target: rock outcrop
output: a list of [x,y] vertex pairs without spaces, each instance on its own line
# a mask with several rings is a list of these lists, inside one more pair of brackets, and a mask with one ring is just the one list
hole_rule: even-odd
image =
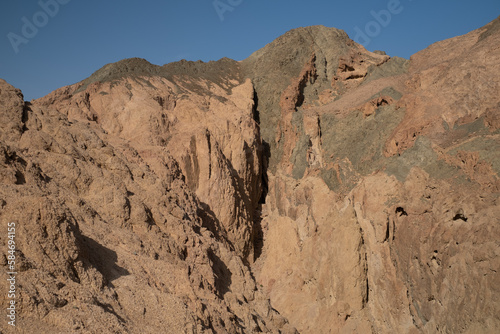
[[[21,91],[0,80],[0,227],[1,264],[7,268],[7,222],[16,222],[17,326],[26,332],[62,333],[500,333],[500,169],[499,24],[499,19],[469,34],[434,44],[407,60],[365,50],[340,30],[318,26],[292,30],[239,63],[226,58],[211,63],[181,61],[159,67],[139,58],[106,65],[84,81],[57,90],[40,99],[25,103]],[[16,332],[5,322],[1,323],[2,332]],[[9,287],[0,284],[0,293],[5,297]],[[0,306],[6,310],[8,299],[3,298]],[[7,270],[1,271],[0,279],[6,280]]]
[[[499,221],[498,188],[500,166],[497,152],[500,145],[498,128],[491,121],[499,111],[498,82],[494,77],[499,70],[498,33],[486,33],[499,23],[494,21],[490,26],[451,40],[438,43],[412,57],[411,61],[370,53],[350,43],[340,42],[342,47],[333,47],[316,36],[312,59],[302,55],[303,71],[296,77],[292,75],[279,103],[260,105],[261,93],[258,89],[260,114],[274,115],[281,109],[280,125],[266,130],[275,134],[262,138],[270,141],[269,193],[263,210],[264,246],[261,256],[253,267],[257,280],[265,288],[273,306],[303,333],[437,333],[496,333],[500,328],[499,305],[490,297],[498,291],[500,260],[498,256]],[[292,31],[276,42],[289,48],[288,53],[299,54],[299,44],[293,41],[303,35],[322,36],[332,32],[319,26]],[[266,60],[272,62],[272,44],[257,53],[261,68]],[[328,57],[318,57],[318,49],[330,52]],[[321,82],[328,82],[332,85],[324,90]],[[334,99],[323,99],[326,93],[333,94]],[[324,70],[324,63],[334,68]],[[295,73],[295,66],[285,73]]]
[[[149,141],[158,123],[153,119],[144,126],[139,119],[155,115],[162,120],[161,107],[143,113],[133,100],[121,110],[128,119],[113,129],[99,123],[99,119],[120,117],[92,107],[93,97],[87,90],[74,97],[67,95],[68,88],[55,92],[53,106],[43,100],[25,104],[19,91],[2,81],[0,89],[3,96],[8,96],[0,111],[1,117],[13,121],[2,123],[2,137],[0,205],[3,235],[7,235],[7,222],[16,222],[18,327],[27,332],[52,333],[94,333],[98,332],[139,333],[244,333],[251,331],[294,333],[294,329],[271,306],[268,299],[257,288],[243,253],[246,247],[252,250],[251,219],[245,217],[260,194],[255,179],[261,176],[258,155],[259,136],[254,136],[243,153],[245,131],[239,131],[229,143],[221,141],[231,136],[229,121],[213,125],[213,135],[199,123],[192,125],[184,152],[179,138],[175,149]],[[230,121],[244,121],[250,132],[257,128],[251,117],[251,95],[242,83],[239,103]],[[201,159],[198,169],[200,181],[193,183],[194,175],[183,171],[180,165],[189,166],[189,159]],[[200,199],[211,191],[222,197],[212,197],[219,207],[212,209]],[[2,265],[7,266],[7,239],[2,236]],[[71,106],[88,100],[92,109]],[[237,214],[224,216],[219,212],[239,210]],[[209,189],[198,197],[196,192],[201,186]],[[73,107],[69,117],[63,107],[68,105]],[[5,283],[0,289],[3,296],[8,296]],[[7,309],[7,298],[2,298],[2,308]],[[239,194],[230,201],[222,202],[232,194]],[[117,94],[114,104],[124,103]],[[2,271],[2,280],[6,280],[8,272]],[[3,321],[2,332],[10,330]],[[179,162],[172,156],[180,153]],[[245,192],[251,187],[255,193]],[[205,177],[211,171],[213,177]]]

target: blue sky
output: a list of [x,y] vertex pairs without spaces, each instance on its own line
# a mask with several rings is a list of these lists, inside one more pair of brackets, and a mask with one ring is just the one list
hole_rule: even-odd
[[414,53],[437,41],[466,33],[484,25],[500,15],[500,0],[494,0],[352,0],[348,1],[248,0],[98,0],[2,0],[0,15],[0,77],[23,91],[26,100],[43,96],[60,87],[83,80],[105,64],[132,57],[140,57],[159,65],[182,59],[210,61],[226,57],[241,60],[289,30],[300,26],[321,25],[343,29],[354,39],[360,30],[366,36],[357,39],[361,42],[371,41],[365,46],[370,50],[385,50],[389,55],[408,58]]

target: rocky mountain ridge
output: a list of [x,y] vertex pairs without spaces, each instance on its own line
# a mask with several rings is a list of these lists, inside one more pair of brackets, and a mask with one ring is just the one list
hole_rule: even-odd
[[[500,178],[500,104],[498,75],[500,71],[499,18],[483,28],[430,46],[407,60],[365,50],[340,30],[318,26],[294,29],[240,62],[225,58],[212,63],[182,61],[157,67],[138,57],[107,65],[82,82],[61,88],[38,100],[24,102],[21,92],[2,80],[0,84],[1,151],[0,186],[2,265],[7,266],[6,221],[18,222],[17,245],[19,298],[18,329],[47,333],[494,333],[500,331],[500,273]],[[4,323],[0,323],[3,332],[15,332]]]

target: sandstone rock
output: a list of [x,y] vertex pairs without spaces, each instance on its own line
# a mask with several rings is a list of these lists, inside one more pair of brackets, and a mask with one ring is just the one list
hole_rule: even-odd
[[[16,222],[17,328],[32,333],[496,333],[500,331],[499,275],[500,155],[498,81],[499,20],[463,36],[437,43],[406,60],[367,50],[353,42],[342,30],[317,26],[292,30],[239,63],[226,58],[210,63],[182,61],[158,67],[138,57],[107,65],[82,82],[62,88],[28,104],[19,90],[0,80],[0,262],[5,269],[8,263],[6,222]],[[0,332],[15,332],[2,321]],[[0,283],[0,294],[7,296],[8,286]],[[6,281],[8,270],[2,270],[0,279]],[[5,309],[9,300],[2,298],[0,306]]]
[[[137,149],[126,139],[105,130],[94,121],[70,120],[64,114],[37,103],[25,106],[26,116],[22,125],[26,128],[18,142],[1,141],[2,157],[1,222],[16,222],[18,304],[19,308],[17,326],[29,332],[64,333],[126,332],[139,333],[246,332],[250,329],[277,333],[281,330],[294,331],[271,307],[262,307],[264,296],[258,291],[249,270],[225,234],[217,235],[207,229],[211,221],[199,213],[205,209],[195,193],[190,189],[178,164],[163,146],[153,146],[136,141]],[[2,259],[6,259],[6,239],[2,237]],[[3,82],[2,91],[16,91]],[[10,331],[6,324],[2,322],[2,331]],[[6,285],[1,285],[2,294],[6,296]],[[3,223],[2,230],[5,237],[7,225]],[[8,301],[4,298],[1,306],[5,308]],[[2,279],[6,279],[6,271],[2,271]]]
[[[332,75],[330,94],[339,94],[334,102],[323,94],[316,95],[304,93],[323,90],[319,80],[308,81],[305,88],[297,89],[291,106],[282,110],[278,131],[279,145],[270,145],[271,166],[273,157],[278,157],[279,163],[268,171],[269,188],[262,225],[264,229],[262,255],[253,267],[258,280],[266,290],[273,305],[295,325],[300,333],[372,332],[376,333],[497,332],[499,323],[497,302],[484,302],[496,289],[493,282],[499,282],[496,268],[498,259],[497,251],[492,248],[485,252],[491,255],[482,268],[472,258],[480,253],[472,244],[453,239],[465,232],[475,241],[485,231],[492,233],[481,242],[492,246],[497,234],[498,219],[493,212],[498,208],[498,143],[496,123],[497,97],[494,93],[498,81],[491,76],[498,72],[498,62],[486,40],[496,44],[497,30],[484,37],[482,29],[452,40],[438,43],[412,57],[411,61],[374,60],[373,56],[351,48],[338,53],[336,74]],[[290,79],[290,87],[296,87],[297,78],[307,78],[311,62],[302,57],[303,73]],[[267,104],[259,108],[261,114],[274,114],[275,106]],[[479,62],[483,64],[479,73],[469,71]],[[455,297],[448,292],[452,285],[458,289]],[[467,226],[480,226],[472,232]],[[321,63],[315,53],[314,64]],[[257,81],[257,95],[262,94]],[[255,55],[267,52],[266,47]],[[294,73],[296,64],[287,73]],[[447,251],[454,244],[452,255]]]

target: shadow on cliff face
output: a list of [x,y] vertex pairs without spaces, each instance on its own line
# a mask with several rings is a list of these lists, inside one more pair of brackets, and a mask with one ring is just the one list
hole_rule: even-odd
[[[202,219],[202,226],[212,232],[216,240],[226,242],[230,247],[230,249],[234,251],[235,248],[233,243],[227,237],[224,233],[222,225],[216,215],[211,208],[209,204],[200,201],[200,208],[198,208],[197,213]],[[194,228],[196,233],[200,234],[199,227],[198,229]]]
[[270,156],[270,147],[267,142],[263,141],[262,143],[263,149],[262,160],[262,174],[261,187],[262,191],[261,195],[256,212],[254,214],[253,239],[254,252],[253,257],[253,261],[256,261],[261,255],[263,250],[264,244],[264,234],[262,224],[263,217],[262,214],[262,207],[265,203],[267,198],[268,192],[268,177],[267,173],[268,167],[268,163]]
[[81,237],[83,249],[87,252],[87,258],[90,263],[100,272],[110,285],[112,285],[111,282],[122,276],[125,276],[130,274],[126,269],[121,267],[117,265],[117,253],[114,251],[100,244],[96,241],[86,236],[82,235]]
[[[265,204],[268,192],[268,175],[267,175],[270,157],[271,157],[271,148],[269,143],[262,138],[261,157],[261,196],[259,200],[257,209],[254,215],[253,238],[253,246],[254,252],[253,257],[253,261],[255,261],[261,256],[264,245],[262,222],[263,219],[262,214],[262,205]],[[260,131],[260,120],[259,101],[257,92],[254,92],[254,102],[253,117],[259,126]]]
[[264,235],[262,225],[262,221],[263,219],[261,209],[262,211],[262,204],[259,204],[259,207],[255,215],[254,230],[254,256],[253,261],[255,262],[261,255],[263,250],[264,244]]
[[222,299],[226,293],[230,291],[230,287],[232,282],[232,274],[224,262],[216,255],[212,249],[208,249],[207,251],[209,259],[212,263],[212,267],[214,275],[215,281],[215,287],[219,295]]

